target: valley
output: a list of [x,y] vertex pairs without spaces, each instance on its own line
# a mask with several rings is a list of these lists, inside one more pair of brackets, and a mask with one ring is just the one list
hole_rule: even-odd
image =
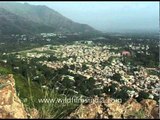
[[160,43],[159,40],[159,32],[157,31],[118,32],[101,32],[86,24],[75,22],[51,8],[44,5],[34,5],[26,3],[11,2],[7,3],[0,3],[0,97],[0,118],[23,118],[28,119],[37,118],[62,119],[66,118],[69,119],[73,118],[77,119],[82,118],[103,119],[105,118],[110,119],[114,118],[127,119],[147,118],[152,119],[158,118],[160,87],[160,75],[159,52]]

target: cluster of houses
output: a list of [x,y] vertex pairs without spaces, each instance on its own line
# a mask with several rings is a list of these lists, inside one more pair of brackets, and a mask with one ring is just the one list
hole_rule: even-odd
[[145,55],[150,55],[148,51],[149,50],[149,46],[148,45],[138,44],[134,45],[136,44],[131,44],[127,46],[132,50],[137,52],[138,53],[147,54]]
[[[48,45],[45,46],[40,48],[36,48],[27,53],[27,57],[36,58],[43,57],[41,56],[48,57],[51,55],[46,52],[45,54],[45,51],[50,51],[50,53],[53,52],[54,56],[58,58],[60,60],[56,61],[48,61],[46,60],[42,61],[38,61],[43,65],[47,65],[47,66],[56,70],[62,68],[65,64],[69,67],[69,71],[75,74],[79,74],[88,78],[92,77],[96,80],[95,85],[99,85],[99,89],[103,89],[104,87],[114,83],[118,84],[120,86],[126,86],[138,90],[136,91],[127,91],[130,96],[136,95],[137,96],[138,95],[138,91],[144,90],[149,93],[152,99],[154,95],[158,96],[158,92],[156,88],[159,87],[159,83],[160,79],[158,75],[152,75],[148,74],[147,69],[143,67],[141,67],[137,70],[133,70],[132,73],[129,73],[131,66],[125,65],[122,63],[121,58],[123,56],[131,56],[131,53],[128,51],[121,51],[121,53],[117,53],[113,52],[110,51],[111,46],[96,46],[98,45],[91,46],[87,44],[74,44],[72,45],[60,45],[56,46]],[[112,79],[112,77],[115,73],[120,74],[122,82],[119,82]],[[110,57],[114,57],[114,59],[112,59],[108,65],[107,63],[103,65],[100,63],[104,62],[107,62]],[[75,67],[74,69],[70,69],[70,68],[73,64]],[[86,69],[82,69],[84,64],[85,66],[86,64]],[[40,51],[38,52],[33,52],[33,50]],[[56,49],[51,49],[51,47],[55,48]],[[70,77],[70,78],[74,79],[74,77]],[[112,48],[114,49],[113,45]],[[117,49],[117,47],[114,48]]]
[[[80,44],[76,45],[60,45],[58,48],[56,45],[56,49],[53,50],[54,54],[57,58],[62,58],[63,59],[61,61],[40,61],[40,63],[44,64],[51,68],[56,69],[64,68],[62,66],[66,65],[70,67],[71,65],[75,65],[75,69],[73,70],[70,69],[69,71],[78,74],[85,76],[87,78],[93,77],[96,81],[95,85],[98,85],[100,89],[103,89],[103,87],[112,83],[116,83],[120,85],[121,86],[127,86],[136,89],[137,91],[129,91],[129,94],[132,96],[136,94],[137,95],[139,91],[143,90],[150,93],[152,97],[152,95],[158,95],[158,93],[156,89],[158,87],[159,83],[159,77],[155,75],[148,75],[147,70],[141,66],[140,70],[135,71],[134,70],[132,74],[128,74],[128,71],[131,69],[130,66],[127,66],[122,63],[120,58],[123,56],[131,56],[131,53],[128,51],[121,51],[123,52],[116,54],[118,53],[111,52],[109,51],[110,47],[106,46],[101,47],[99,46],[89,46],[84,44]],[[121,75],[121,79],[123,82],[123,84],[113,80],[110,77],[114,75],[116,73],[117,73]],[[106,66],[103,66],[99,63],[107,61],[111,56],[117,56],[115,60],[114,58],[110,63],[110,65],[106,64]],[[87,67],[87,69],[83,70],[82,67],[84,63]],[[43,50],[49,50],[50,46],[46,46]],[[68,59],[64,59],[64,61],[63,58],[67,58]]]
[[50,41],[50,39],[48,37],[54,37],[63,38],[67,38],[67,36],[63,34],[59,33],[42,33],[39,35],[43,37],[41,38],[48,38],[48,39],[45,40]]
[[17,39],[19,41],[26,41],[27,39],[27,35],[25,34],[11,34],[11,37],[13,37]]

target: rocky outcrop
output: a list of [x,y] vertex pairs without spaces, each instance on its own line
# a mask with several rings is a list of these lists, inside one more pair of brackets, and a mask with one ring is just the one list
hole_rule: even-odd
[[27,118],[27,114],[26,112],[23,104],[19,98],[16,93],[15,86],[15,82],[12,74],[7,75],[9,76],[0,76],[0,118]]
[[[140,103],[141,103],[143,106],[144,107],[144,110],[147,113],[148,116],[152,116],[155,117],[155,118],[159,116],[156,116],[157,112],[159,113],[158,111],[156,111],[156,107],[159,107],[157,106],[157,102],[153,100],[150,99],[144,99],[144,100],[142,100]],[[154,114],[153,111],[154,111]],[[155,114],[155,115],[154,115]]]
[[151,115],[156,119],[160,119],[159,116],[160,113],[159,108],[157,105],[156,107],[154,107],[151,111]]
[[133,116],[133,114],[135,114],[139,112],[142,108],[142,105],[139,103],[134,99],[129,99],[128,101],[123,104],[124,108],[125,108],[124,111],[124,117],[127,118],[131,116]]
[[108,98],[102,103],[90,103],[87,105],[81,104],[74,112],[70,114],[69,118],[79,118],[83,119],[90,118],[90,119],[97,118],[110,118],[108,119],[115,118],[120,118],[118,119],[127,118],[158,118],[158,107],[156,101],[149,99],[145,99],[140,102],[140,103],[136,101],[136,100],[132,98],[130,99],[126,102],[122,104],[118,101],[110,98]]
[[[93,118],[91,119],[97,118],[101,119],[104,118],[108,119],[115,118],[120,118],[118,119],[127,118],[159,118],[159,108],[157,102],[151,99],[145,99],[140,102],[138,102],[134,99],[132,98],[122,104],[121,102],[115,99],[110,98],[109,96],[105,96],[105,100],[104,98],[103,101],[96,102],[100,99],[97,96],[93,99],[95,100],[90,103],[85,104],[81,104],[74,112],[72,112],[68,118],[82,118],[80,119],[87,118]],[[25,109],[23,104],[19,98],[16,93],[15,86],[15,82],[13,78],[13,75],[9,74],[11,75],[4,76],[0,76],[0,118],[39,118],[39,114],[37,110],[34,108],[26,110]]]

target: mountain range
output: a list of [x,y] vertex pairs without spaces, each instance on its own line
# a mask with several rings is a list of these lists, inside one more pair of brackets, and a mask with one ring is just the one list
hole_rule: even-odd
[[86,24],[83,24],[77,23],[65,17],[56,11],[43,5],[31,5],[27,3],[8,2],[1,2],[0,5],[0,33],[3,34],[22,33],[31,33],[50,32],[70,33],[76,33],[74,32],[81,33],[95,33],[99,32],[99,31]]

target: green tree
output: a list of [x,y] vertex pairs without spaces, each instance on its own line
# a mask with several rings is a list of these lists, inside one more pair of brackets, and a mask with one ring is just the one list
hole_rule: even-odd
[[121,82],[121,78],[122,78],[120,74],[118,73],[116,73],[110,78],[118,82]]
[[139,102],[144,99],[148,99],[149,95],[150,94],[144,91],[140,91],[139,94],[138,98],[137,99],[138,103]]
[[116,88],[119,86],[117,84],[113,83],[113,84],[109,86],[105,86],[103,89],[103,92],[111,95],[115,93],[116,92]]

